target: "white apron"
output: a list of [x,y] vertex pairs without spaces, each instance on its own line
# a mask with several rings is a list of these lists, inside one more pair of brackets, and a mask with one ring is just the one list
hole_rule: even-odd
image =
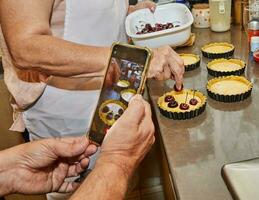
[[[98,90],[86,91],[75,91],[60,89],[51,86],[47,86],[43,94],[37,102],[29,109],[23,113],[24,122],[30,134],[30,138],[33,140],[41,138],[73,136],[79,136],[84,135],[90,126],[90,122],[97,104],[100,91]],[[124,28],[124,23],[128,7],[128,0],[66,0],[66,10],[64,30],[64,39],[69,41],[87,45],[100,46],[111,46],[112,42],[121,41],[126,42],[127,40]]]

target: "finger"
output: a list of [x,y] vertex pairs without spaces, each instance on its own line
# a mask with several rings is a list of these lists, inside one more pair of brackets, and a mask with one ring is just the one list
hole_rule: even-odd
[[170,68],[172,73],[173,73],[176,83],[177,90],[178,88],[180,91],[183,84],[183,73],[182,66],[178,66],[180,65],[171,57],[169,57]]
[[80,185],[80,183],[72,182],[64,182],[60,187],[58,191],[56,192],[65,193],[70,193],[75,191]]
[[97,147],[96,145],[92,144],[90,144],[86,149],[84,153],[77,157],[75,157],[69,161],[73,161],[70,163],[78,162],[85,158],[87,158],[91,156],[96,153],[98,148]]
[[139,124],[141,122],[144,116],[145,112],[145,108],[143,103],[143,99],[141,95],[138,94],[131,98],[131,99],[128,107],[124,113],[119,119],[118,121],[124,121],[128,123],[129,124],[134,124],[132,125]]
[[164,73],[156,73],[155,78],[156,80],[160,81],[164,80]]
[[82,172],[86,170],[89,164],[90,159],[89,158],[85,158],[83,159],[78,163],[71,165],[69,167],[66,178],[70,177],[74,177],[79,175]]
[[151,134],[153,138],[154,130],[154,125],[152,119],[152,115],[151,108],[149,103],[145,101],[144,103],[145,109],[145,116],[142,121],[140,126],[142,129],[143,127],[145,131],[146,129],[146,132]]
[[171,71],[168,65],[164,68],[164,74],[163,72],[164,77],[164,81],[165,80],[171,79],[172,75]]
[[182,58],[181,58],[177,52],[175,52],[171,47],[170,49],[170,55],[171,53],[172,57],[174,57],[174,58],[178,64],[184,66],[184,62]]
[[88,157],[91,156],[97,152],[98,147],[96,145],[92,144],[90,144],[87,148],[84,154],[87,158]]
[[149,8],[151,12],[153,12],[154,13],[156,8],[156,4],[154,2],[150,1],[145,1],[145,6],[143,7]]
[[117,61],[115,61],[115,81],[116,83],[119,79],[120,75],[121,72],[120,71],[119,63],[118,65]]
[[84,135],[83,137],[73,138],[55,139],[52,143],[48,144],[51,145],[54,152],[57,156],[65,158],[69,158],[77,156],[79,156],[84,153],[89,145],[89,141]]

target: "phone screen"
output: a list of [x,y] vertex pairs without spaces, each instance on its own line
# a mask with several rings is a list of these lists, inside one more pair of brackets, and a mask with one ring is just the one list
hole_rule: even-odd
[[126,109],[130,100],[134,95],[138,93],[142,93],[143,87],[145,80],[146,67],[148,62],[149,52],[145,49],[140,49],[128,46],[118,45],[118,44],[113,47],[111,56],[101,92],[97,107],[94,116],[90,129],[89,134],[89,139],[94,142],[100,145],[102,142],[107,132],[117,119],[119,119]]

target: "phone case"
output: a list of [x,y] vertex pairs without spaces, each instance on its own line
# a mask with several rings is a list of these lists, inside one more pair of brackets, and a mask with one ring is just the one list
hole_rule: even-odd
[[[151,50],[145,47],[140,47],[127,44],[118,43],[114,43],[111,48],[111,52],[109,57],[109,61],[108,65],[110,64],[113,58],[113,50],[117,50],[114,48],[117,46],[122,46],[133,49],[138,49],[143,50],[147,52],[147,56],[145,62],[144,68],[141,77],[140,81],[139,86],[136,92],[138,94],[143,94],[144,89],[147,76],[147,72],[149,67],[152,55]],[[125,90],[121,91],[118,87],[117,91],[115,87],[115,91],[119,93],[121,97],[119,100],[110,99],[102,103],[103,105],[106,102],[112,104],[112,103],[120,105],[125,111],[126,107],[122,105],[127,105],[127,103],[122,99],[122,95]],[[105,135],[98,134],[94,135],[95,134],[90,134],[91,129],[87,134],[88,139],[93,143],[99,146],[104,138]],[[99,105],[101,95],[100,93],[97,109],[96,107],[95,116],[98,111],[99,115],[99,118],[104,121],[106,116],[105,114],[104,116],[100,114],[100,110],[105,108],[105,106]],[[94,121],[94,116],[91,122],[91,128],[92,128]],[[102,84],[102,92],[104,89],[104,81]],[[108,68],[107,69],[105,74],[105,78],[107,76]],[[113,123],[107,125],[112,126]],[[133,62],[135,61],[131,61],[129,62]],[[99,130],[98,128],[95,130]],[[130,89],[127,90],[130,91]],[[128,81],[123,81],[126,82]]]

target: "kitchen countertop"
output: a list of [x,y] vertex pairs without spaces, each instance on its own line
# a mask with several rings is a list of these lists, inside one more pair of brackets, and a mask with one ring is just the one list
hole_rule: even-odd
[[[194,46],[177,50],[178,53],[189,53],[190,52],[201,55],[201,47],[206,44],[212,42],[232,42],[235,46],[235,58],[243,59],[248,64],[244,75],[255,84],[252,93],[252,97],[242,102],[229,104],[217,102],[208,97],[207,107],[205,113],[195,119],[184,121],[178,121],[167,119],[161,115],[156,105],[157,99],[166,91],[172,90],[174,84],[173,81],[161,82],[150,80],[148,83],[149,92],[159,126],[159,128],[169,167],[178,199],[185,200],[219,200],[232,199],[221,176],[221,167],[226,163],[248,159],[259,156],[259,65],[252,61],[248,53],[248,48],[247,39],[245,33],[240,31],[240,27],[232,27],[231,31],[223,33],[214,33],[207,29],[194,29],[193,32],[196,33],[196,42]],[[212,78],[207,72],[206,65],[209,60],[201,56],[201,67],[191,72],[185,73],[185,77],[184,84],[185,88],[197,89],[207,95],[206,88],[207,81]]]

